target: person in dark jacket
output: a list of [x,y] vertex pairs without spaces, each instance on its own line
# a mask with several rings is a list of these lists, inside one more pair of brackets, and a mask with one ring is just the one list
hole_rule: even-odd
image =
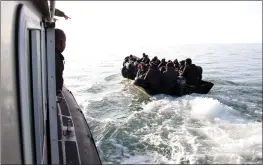
[[161,62],[156,55],[151,61],[152,62],[153,62],[158,66]]
[[64,81],[63,77],[64,65],[64,56],[62,54],[66,46],[66,36],[62,29],[55,29],[55,54],[56,72],[56,92],[58,95],[61,91],[63,86]]
[[127,70],[127,78],[130,79],[134,79],[135,78],[137,73],[137,69],[135,65],[135,61],[134,63],[131,59],[129,62],[125,64],[125,66]]
[[126,57],[125,58],[123,63],[123,67],[128,61],[129,63],[129,56],[128,56]]
[[162,84],[163,92],[167,94],[171,94],[175,88],[176,86],[177,76],[179,75],[178,72],[175,71],[173,62],[169,61],[166,66],[166,71],[163,73],[162,78]]
[[136,60],[132,54],[130,54],[129,59],[129,61],[130,63],[136,61]]
[[180,75],[186,78],[186,81],[188,85],[194,86],[198,85],[200,81],[202,78],[202,74],[201,69],[194,64],[192,64],[192,62],[190,58],[187,58],[185,61],[185,65],[186,65],[183,71]]
[[146,54],[144,53],[141,55],[144,56],[140,59],[143,60],[146,56]]
[[166,68],[167,67],[163,66],[159,68],[159,69],[162,74],[165,70],[166,72]]
[[161,62],[158,66],[159,69],[164,66],[165,67],[167,63],[165,60],[165,59],[164,57],[161,61]]
[[179,73],[182,73],[185,67],[185,60],[181,60],[183,61],[180,61],[179,66]]
[[156,62],[157,66],[161,63],[161,62],[158,58]]
[[134,65],[137,69],[139,67],[137,66],[141,63],[141,59],[136,59],[135,57]]
[[158,69],[156,64],[153,62],[151,62],[150,65],[150,67],[146,74],[145,78],[143,79],[146,80],[148,82],[149,86],[152,91],[152,92],[157,93],[160,91],[161,83],[161,73]]
[[176,59],[173,61],[175,69],[178,70],[179,70],[179,63],[177,59]]
[[202,67],[198,66],[196,67],[200,70],[199,71],[200,80],[202,80],[202,75],[203,71]]
[[145,54],[145,57],[143,57],[142,62],[146,63],[144,64],[149,64],[150,63],[150,59],[149,59],[148,55]]
[[152,59],[150,62],[156,62],[157,58],[157,56],[156,56],[153,58]]

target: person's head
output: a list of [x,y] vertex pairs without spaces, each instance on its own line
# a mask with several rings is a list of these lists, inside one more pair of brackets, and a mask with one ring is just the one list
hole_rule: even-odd
[[146,55],[147,54],[143,53],[143,57],[146,57]]
[[161,62],[165,62],[165,58],[164,57],[161,61]]
[[170,61],[166,64],[166,68],[169,68],[174,67],[174,64]]
[[185,65],[191,65],[192,64],[192,60],[189,58],[188,57],[185,61]]
[[55,47],[56,51],[59,51],[57,52],[62,53],[64,50],[66,46],[66,36],[63,30],[59,29],[55,29]]
[[185,60],[181,60],[183,61],[180,61],[180,66],[184,65],[185,64]]

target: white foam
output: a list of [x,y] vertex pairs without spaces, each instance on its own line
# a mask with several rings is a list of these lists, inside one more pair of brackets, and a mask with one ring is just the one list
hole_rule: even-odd
[[148,156],[136,155],[138,156],[132,156],[127,159],[126,159],[121,163],[124,164],[142,164],[149,163],[151,162],[151,158]]
[[234,122],[241,121],[239,117],[238,118],[238,113],[230,107],[226,106],[222,104],[217,100],[210,98],[195,98],[190,102],[192,110],[191,111],[191,117],[196,119],[205,120],[209,120],[219,118],[226,120],[230,120]]
[[[179,164],[183,162],[192,164],[201,163],[210,159],[207,163],[242,163],[256,162],[253,160],[262,160],[262,132],[261,123],[255,123],[243,117],[233,108],[223,104],[214,99],[192,95],[178,98],[157,96],[154,100],[141,104],[142,110],[138,111],[132,111],[129,115],[122,119],[124,121],[117,121],[122,124],[118,127],[128,126],[129,130],[128,135],[136,139],[146,147],[145,151],[135,152],[131,156],[129,146],[123,146],[115,141],[110,141],[112,155],[108,159],[108,161],[117,161],[123,164],[141,164],[162,163],[166,164],[170,163],[175,164]],[[106,118],[100,123],[104,130],[107,125],[113,122],[116,124],[111,118]],[[102,155],[104,155],[101,148],[101,144],[99,142],[99,149]],[[133,128],[129,128],[130,124]],[[158,148],[158,154],[156,151]],[[104,154],[108,155],[109,153]]]
[[143,155],[130,156],[122,161],[122,164],[146,164],[146,163],[150,164],[154,163],[163,164],[171,164],[176,162],[169,160],[164,156],[160,154],[156,153],[158,152],[154,152],[152,153],[150,152]]
[[[211,163],[245,163],[250,161],[247,157],[251,157],[249,159],[262,159],[262,130],[261,123],[255,123],[244,118],[234,109],[221,103],[217,100],[211,98],[207,98],[190,96],[186,96],[178,99],[165,98],[155,100],[143,106],[143,110],[140,112],[143,117],[147,118],[147,113],[149,118],[147,122],[154,127],[149,128],[153,130],[147,130],[147,134],[140,136],[141,142],[145,142],[151,145],[158,146],[161,144],[165,144],[172,147],[172,159],[167,162],[181,163],[182,161],[187,161],[190,163],[197,163],[201,160],[207,160],[206,156],[212,157]],[[136,156],[129,159],[128,163],[154,163],[154,160],[150,161],[148,157],[142,156],[136,157]],[[190,121],[187,118],[198,120],[201,125],[197,126],[188,127]],[[181,126],[172,125],[175,121],[181,119],[184,121]],[[167,139],[163,139],[162,134],[167,134]],[[163,118],[164,122],[157,122]],[[142,127],[142,131],[147,128],[146,127]],[[155,126],[153,122],[158,123]],[[161,155],[166,158],[166,155]],[[160,163],[158,160],[156,163]]]

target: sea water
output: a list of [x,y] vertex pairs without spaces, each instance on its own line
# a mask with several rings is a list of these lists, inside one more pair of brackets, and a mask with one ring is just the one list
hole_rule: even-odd
[[[101,159],[103,163],[124,163],[128,164],[157,163],[207,163],[262,163],[262,48],[261,44],[198,44],[194,45],[147,46],[131,49],[108,49],[89,52],[89,48],[81,49],[69,45],[65,53],[65,85],[72,91],[81,107],[91,128]],[[190,57],[195,65],[203,67],[203,79],[211,82],[215,85],[207,95],[193,94],[177,98],[165,95],[157,95],[153,97],[149,97],[132,85],[130,80],[121,77],[122,60],[131,53],[140,57],[145,53],[151,58],[155,56],[173,61],[176,57],[179,61]]]

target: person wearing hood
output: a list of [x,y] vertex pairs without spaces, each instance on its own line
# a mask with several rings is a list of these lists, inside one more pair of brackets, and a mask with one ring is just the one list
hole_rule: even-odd
[[148,82],[150,90],[152,90],[153,93],[158,93],[160,91],[161,81],[161,73],[158,69],[156,64],[153,62],[151,62],[150,65],[150,67],[145,76],[144,79],[145,80]]
[[188,57],[185,61],[185,67],[183,71],[180,75],[186,78],[186,83],[189,85],[193,86],[198,85],[200,81],[202,78],[202,70],[194,64],[192,64],[192,60],[189,58]]
[[179,73],[175,71],[173,62],[171,61],[169,61],[166,66],[166,72],[165,70],[162,76],[162,82],[163,92],[167,94],[169,94],[173,93],[174,88],[175,90],[177,78],[178,74]]

